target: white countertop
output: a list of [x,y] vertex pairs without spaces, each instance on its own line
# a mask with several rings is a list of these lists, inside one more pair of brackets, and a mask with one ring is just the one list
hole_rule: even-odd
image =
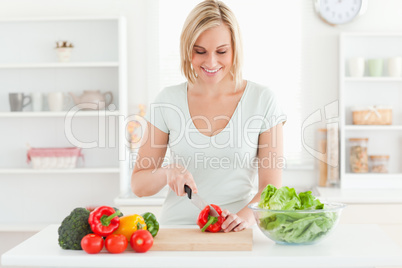
[[83,251],[64,250],[59,247],[58,242],[57,225],[50,225],[40,232],[2,255],[1,261],[2,265],[9,266],[72,267],[204,267],[285,267],[363,267],[386,266],[402,266],[402,248],[392,241],[388,235],[376,225],[346,225],[340,224],[331,236],[316,245],[302,246],[290,246],[278,245],[263,235],[254,225],[253,251],[221,251],[217,252],[207,251],[188,251],[184,252],[174,251],[150,251],[144,254],[136,253],[130,249],[121,254],[112,254],[105,252],[92,255],[88,254]]
[[337,202],[353,204],[368,204],[372,203],[381,204],[398,203],[402,203],[402,190],[394,189],[346,189],[326,187],[316,187],[313,191],[317,192],[320,199],[332,202]]

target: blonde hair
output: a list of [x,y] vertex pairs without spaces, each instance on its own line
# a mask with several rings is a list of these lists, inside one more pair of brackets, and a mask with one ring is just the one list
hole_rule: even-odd
[[223,2],[214,0],[205,0],[197,5],[189,14],[184,24],[181,35],[180,42],[181,70],[184,75],[191,84],[194,84],[197,76],[191,64],[193,48],[198,37],[206,30],[224,24],[228,27],[230,31],[233,53],[233,63],[230,72],[232,75],[237,89],[241,87],[242,83],[242,75],[243,55],[242,42],[238,23],[233,13]]

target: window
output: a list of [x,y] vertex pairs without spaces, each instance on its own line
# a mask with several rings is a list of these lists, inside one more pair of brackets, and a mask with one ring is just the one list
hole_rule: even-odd
[[[239,22],[243,38],[244,50],[244,64],[243,75],[244,79],[251,80],[268,86],[276,92],[282,107],[288,117],[284,130],[284,138],[285,142],[284,149],[288,165],[306,163],[306,159],[311,163],[311,157],[303,150],[301,142],[301,126],[302,122],[301,113],[303,108],[301,82],[301,61],[302,41],[301,32],[302,22],[301,17],[302,1],[278,1],[256,0],[223,0],[233,10]],[[185,80],[180,71],[179,39],[183,24],[189,12],[201,0],[159,0],[158,16],[159,46],[159,70],[158,74],[159,90],[166,86],[180,83]],[[157,92],[152,92],[150,98],[154,98]]]

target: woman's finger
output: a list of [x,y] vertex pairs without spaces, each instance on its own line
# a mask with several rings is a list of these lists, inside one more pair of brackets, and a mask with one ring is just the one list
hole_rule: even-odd
[[236,217],[228,226],[224,231],[225,232],[229,232],[231,231],[239,225],[242,221],[243,220],[239,217]]
[[221,216],[225,218],[231,213],[226,209],[225,208],[222,212]]
[[[198,191],[197,187],[192,175],[188,172],[185,177],[185,184],[189,186],[192,190],[192,191],[195,195]],[[183,186],[184,188],[184,185]]]
[[233,231],[237,232],[240,231],[241,231],[247,228],[247,224],[246,221],[242,221],[237,227],[235,227]]

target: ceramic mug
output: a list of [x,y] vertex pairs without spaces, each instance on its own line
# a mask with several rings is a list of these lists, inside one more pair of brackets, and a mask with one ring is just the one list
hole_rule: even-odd
[[402,57],[394,57],[388,59],[388,75],[392,77],[398,77],[402,76]]
[[43,94],[40,92],[33,92],[32,94],[31,92],[32,106],[32,110],[35,111],[42,111],[43,109]]
[[63,111],[65,108],[65,106],[69,99],[68,95],[67,97],[63,92],[51,92],[50,94],[49,92],[47,97],[49,109],[51,111]]
[[383,59],[369,59],[368,62],[368,67],[370,76],[377,77],[382,76],[383,72]]
[[350,58],[348,63],[349,69],[349,75],[352,77],[362,77],[364,76],[365,66],[365,59],[362,57],[352,57],[354,58]]
[[[30,104],[31,102],[31,97],[29,96],[24,95],[24,93],[9,93],[9,96],[10,110],[14,112],[15,111],[22,111],[24,107]],[[27,98],[28,102],[24,104],[24,102]]]

